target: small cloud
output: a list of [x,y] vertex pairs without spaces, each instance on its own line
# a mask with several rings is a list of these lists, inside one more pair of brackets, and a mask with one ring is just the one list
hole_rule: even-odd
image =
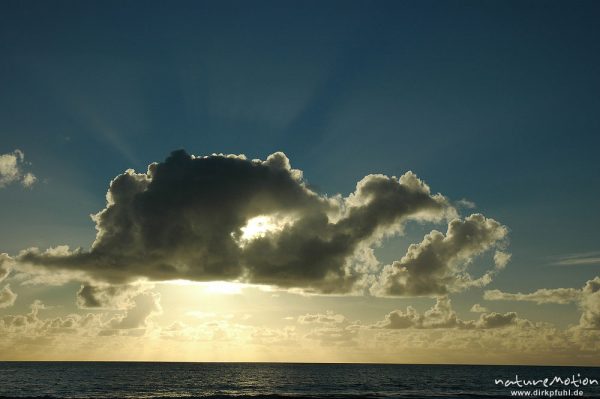
[[76,298],[76,304],[81,309],[127,309],[133,306],[133,298],[151,287],[150,285],[137,284],[123,285],[113,285],[101,284],[97,285],[86,283],[81,285]]
[[26,173],[23,178],[21,183],[26,187],[30,187],[37,181],[37,177],[31,173]]
[[565,266],[590,265],[596,264],[600,264],[600,254],[599,250],[594,252],[591,252],[572,254],[564,256],[558,258],[558,260],[552,263],[552,265]]
[[460,208],[471,209],[472,209],[476,208],[476,204],[473,202],[464,198],[463,199],[456,201],[456,206]]
[[25,187],[31,187],[37,180],[36,176],[29,172],[24,171],[24,166],[29,165],[24,160],[25,156],[24,152],[18,149],[17,149],[10,153],[0,155],[0,189],[12,183],[20,183]]
[[317,314],[308,314],[302,315],[298,317],[298,322],[301,324],[311,324],[313,323],[329,325],[345,323],[346,319],[343,315],[334,313],[333,311],[328,311],[324,314],[319,313]]
[[511,254],[503,251],[497,250],[494,255],[494,261],[496,268],[501,269],[502,269],[507,265],[510,260],[512,256]]
[[488,312],[488,309],[486,307],[479,305],[481,304],[476,303],[471,307],[470,312],[477,313],[483,313]]

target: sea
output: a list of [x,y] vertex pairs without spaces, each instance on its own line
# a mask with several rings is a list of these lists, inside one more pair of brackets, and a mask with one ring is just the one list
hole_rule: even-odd
[[600,368],[580,367],[431,365],[249,363],[171,363],[149,362],[0,362],[0,397],[13,398],[237,398],[423,398],[490,398],[513,397],[600,397]]

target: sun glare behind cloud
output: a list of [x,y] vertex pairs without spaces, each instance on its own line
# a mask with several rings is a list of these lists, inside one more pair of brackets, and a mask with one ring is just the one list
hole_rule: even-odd
[[242,234],[240,238],[243,241],[249,241],[256,238],[260,237],[264,237],[269,231],[277,230],[277,226],[274,222],[273,218],[269,216],[256,216],[258,217],[251,218],[244,227],[241,228]]
[[274,215],[262,215],[251,218],[247,221],[246,225],[240,228],[242,233],[237,240],[239,246],[242,248],[249,242],[256,239],[265,237],[270,234],[282,231],[287,226],[294,222],[293,218],[288,216]]

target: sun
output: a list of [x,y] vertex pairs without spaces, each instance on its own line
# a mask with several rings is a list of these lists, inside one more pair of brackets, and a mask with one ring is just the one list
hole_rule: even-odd
[[243,241],[249,241],[260,237],[264,237],[269,231],[277,230],[277,225],[274,221],[272,217],[268,216],[258,216],[248,220],[247,224],[241,228],[242,234],[239,238]]
[[244,248],[246,244],[253,240],[265,237],[272,234],[281,232],[282,231],[293,224],[296,219],[290,215],[272,214],[274,215],[262,215],[254,217],[248,220],[244,226],[240,228],[241,235],[237,236],[233,233],[231,234],[241,248]]

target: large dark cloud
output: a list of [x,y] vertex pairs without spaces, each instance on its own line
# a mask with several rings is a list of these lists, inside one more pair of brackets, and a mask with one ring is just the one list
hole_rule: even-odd
[[[107,196],[107,207],[92,217],[96,223],[97,237],[90,250],[55,250],[43,252],[34,249],[23,252],[18,258],[20,262],[56,269],[84,271],[91,279],[119,284],[143,278],[155,281],[177,279],[187,279],[199,281],[231,280],[308,289],[320,292],[349,292],[364,275],[352,267],[351,257],[361,248],[372,244],[385,235],[400,231],[404,222],[410,219],[423,220],[438,220],[452,213],[453,209],[442,195],[431,195],[430,189],[410,171],[399,178],[370,174],[358,183],[355,191],[347,197],[319,195],[307,186],[300,171],[291,168],[289,161],[283,153],[274,153],[265,160],[248,160],[242,156],[215,155],[204,157],[192,156],[183,151],[175,151],[164,162],[151,164],[146,173],[136,173],[130,170],[112,180]],[[260,231],[252,237],[247,237],[248,223],[262,216],[271,227]],[[83,288],[79,296],[96,306],[91,288]]]

